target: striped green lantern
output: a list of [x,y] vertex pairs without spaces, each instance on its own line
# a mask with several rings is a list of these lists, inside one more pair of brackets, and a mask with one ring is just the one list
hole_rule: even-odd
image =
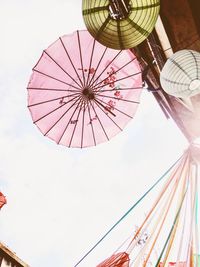
[[88,30],[93,37],[102,44],[108,47],[115,49],[128,49],[134,47],[138,45],[145,40],[152,31],[154,27],[158,17],[160,6],[160,0],[83,0],[82,8],[83,16],[84,21]]

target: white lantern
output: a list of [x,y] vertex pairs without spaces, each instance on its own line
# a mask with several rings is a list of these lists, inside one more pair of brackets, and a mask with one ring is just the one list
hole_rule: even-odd
[[183,100],[200,93],[200,53],[192,50],[180,50],[172,55],[167,61],[164,66],[161,72],[160,79],[161,85],[164,91],[170,95],[183,99]]

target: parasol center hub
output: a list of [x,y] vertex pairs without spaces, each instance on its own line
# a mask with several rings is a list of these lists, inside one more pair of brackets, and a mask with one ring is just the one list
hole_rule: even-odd
[[198,79],[194,79],[196,80],[192,80],[189,86],[189,90],[194,91],[198,89],[200,89],[200,80]]
[[93,100],[95,97],[94,93],[92,89],[88,87],[87,87],[83,89],[82,93],[85,98],[89,100]]
[[109,10],[111,18],[115,20],[120,20],[124,19],[128,17],[131,9],[130,0],[109,0]]

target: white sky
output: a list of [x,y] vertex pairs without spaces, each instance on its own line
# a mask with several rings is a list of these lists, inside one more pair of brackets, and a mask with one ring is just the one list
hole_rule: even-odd
[[[144,93],[136,116],[121,133],[108,142],[89,149],[71,149],[57,145],[49,139],[43,136],[32,122],[27,105],[27,86],[32,68],[40,57],[42,50],[46,48],[60,36],[74,31],[78,29],[85,29],[81,13],[81,0],[68,1],[64,0],[0,0],[0,30],[1,34],[0,49],[0,89],[1,93],[0,116],[0,189],[7,197],[8,204],[0,211],[0,240],[9,246],[23,260],[33,267],[72,267],[83,255],[123,214],[141,195],[182,153],[187,146],[185,139],[173,122],[166,119],[150,93]],[[130,228],[137,224],[137,218],[133,217],[125,219],[123,231],[117,229],[80,266],[93,267],[102,261],[120,245],[118,238],[125,239],[130,232]]]

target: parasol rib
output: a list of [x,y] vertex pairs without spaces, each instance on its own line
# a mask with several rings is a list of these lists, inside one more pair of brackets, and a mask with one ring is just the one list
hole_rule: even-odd
[[90,103],[95,114],[98,121],[99,121],[99,125],[100,124],[103,131],[108,141],[109,139],[109,138],[103,125],[102,124],[101,120],[99,118],[98,114],[97,114],[95,109],[94,108],[94,107],[91,102]]
[[90,61],[89,65],[87,78],[86,85],[87,87],[88,85],[88,83],[90,74],[89,70],[91,69],[93,57],[94,53],[95,47],[96,42],[94,38],[93,40],[92,51],[91,52]]
[[77,37],[79,49],[79,53],[81,65],[82,72],[83,82],[83,87],[85,87],[85,76],[83,68],[83,62],[82,53],[80,39],[79,31],[77,31]]
[[123,88],[119,87],[121,88],[116,88],[116,87],[112,89],[102,90],[101,89],[101,93],[107,92],[118,91],[134,90],[140,90],[145,89],[147,88],[141,87],[135,87]]
[[[104,84],[103,85],[97,86],[94,87],[94,90],[99,89],[101,89],[107,86],[112,85],[113,85],[113,82],[109,82]],[[135,74],[131,74],[130,76],[126,76],[122,78],[115,80],[115,82],[118,82],[134,76],[139,74],[141,73],[137,73]],[[107,91],[119,90],[116,88],[112,88],[114,89],[106,90]],[[100,90],[96,91],[96,93],[100,92],[100,93],[105,91],[103,90]],[[143,87],[139,88],[136,89],[143,89]]]
[[77,115],[76,122],[74,126],[73,132],[69,143],[69,147],[71,147],[71,144],[75,133],[78,122],[79,117],[81,112],[83,102],[82,100],[81,106],[79,108],[78,114]]
[[61,100],[67,97],[72,97],[76,95],[77,95],[78,98],[80,94],[78,93],[74,93],[76,94],[67,95],[52,99],[41,102],[40,102],[33,104],[27,106],[30,107],[31,107],[47,103],[52,102],[57,100]]
[[[86,85],[91,86],[91,83],[94,78],[97,71],[100,65],[100,63],[101,63],[108,48],[106,46],[105,48],[98,63],[94,72],[90,80],[89,79],[89,83]],[[98,79],[100,76],[100,75],[96,78]],[[94,80],[93,84],[95,82]]]
[[60,82],[74,88],[79,90],[82,88],[78,87],[77,87],[73,85],[59,79],[57,79],[57,78],[47,74],[35,69],[33,69],[33,71],[43,75],[52,79]]
[[[108,115],[105,111],[106,110],[102,109],[100,102],[96,101],[97,106],[102,110],[113,123],[122,131],[122,128],[110,117]],[[102,106],[105,108],[103,105]],[[110,112],[109,109],[108,111]],[[113,115],[112,112],[111,114]],[[116,115],[115,114],[115,116],[116,116]]]
[[68,58],[69,59],[72,66],[79,80],[81,85],[83,86],[82,80],[80,78],[78,73],[72,60],[67,50],[66,46],[65,46],[63,41],[61,37],[59,39],[63,47]]
[[66,89],[52,88],[41,88],[31,87],[27,87],[28,90],[33,90],[44,91],[42,90],[47,91],[55,91],[58,92],[56,91],[65,92],[80,92],[80,90],[72,90]]
[[[79,104],[80,104],[82,100],[80,96],[79,99],[76,101],[80,100],[79,101],[70,118],[65,128],[58,141],[58,145],[59,144],[65,133],[74,115],[79,106]],[[74,104],[75,106],[75,103]]]
[[[132,74],[128,76],[123,77],[115,80],[115,82],[118,82],[126,79],[140,74],[140,72],[134,74]],[[99,89],[100,87],[100,89],[109,85],[112,85],[113,83],[114,82],[109,82],[102,85],[93,87],[95,88],[93,89]],[[101,82],[105,81],[108,77],[107,78],[101,81]],[[113,90],[112,88],[110,91]],[[141,88],[143,88],[142,86]],[[115,88],[114,90],[116,90]],[[100,92],[102,92],[101,90]]]
[[[115,111],[116,110],[123,114],[132,119],[133,117],[122,111],[115,107]],[[107,105],[107,103],[100,99],[98,99],[98,100]]]
[[51,127],[44,135],[47,135],[49,132],[49,130],[50,132],[52,128],[62,119],[73,106],[77,103],[80,98],[76,99],[76,100],[63,114]]
[[58,66],[69,78],[73,81],[81,88],[81,85],[78,83],[77,82],[63,67],[49,54],[44,50],[44,53]]
[[104,95],[99,94],[96,96],[107,97],[105,98],[110,98],[120,101],[125,101],[126,102],[139,104],[140,102],[139,101],[135,101],[129,100],[122,98],[120,99],[116,97]]
[[55,109],[54,109],[50,112],[44,115],[38,119],[33,122],[34,123],[36,123],[42,119],[46,117],[52,113],[56,111],[64,106],[69,103],[75,100],[77,97],[76,97],[72,99],[71,99],[68,101],[63,103],[63,105],[61,105]]
[[84,129],[85,115],[85,102],[84,104],[83,115],[82,126],[81,139],[81,148],[83,148],[83,143]]
[[100,77],[112,63],[122,52],[122,50],[120,50],[109,63],[110,64],[108,64],[104,67],[102,71],[96,78],[91,85],[91,83],[88,85],[93,86],[94,84],[95,82],[96,84],[96,80],[97,82]]
[[[111,114],[115,117],[117,116],[110,110],[96,99],[93,100],[97,103]],[[105,112],[105,114],[106,114],[106,113]]]
[[[96,140],[94,130],[93,123],[90,123],[92,131],[93,138],[95,146],[96,146]],[[91,106],[87,105],[88,106],[88,110],[90,121],[92,121],[91,112],[90,111],[90,107]]]
[[[121,67],[117,69],[114,73],[115,75],[117,73],[125,67],[131,63],[135,60],[137,59],[135,58],[133,58],[133,59],[125,64]],[[129,77],[137,75],[141,73],[141,72],[142,71],[138,72],[133,75],[125,76],[123,79],[129,78]],[[100,84],[104,81],[110,77],[110,75],[109,75],[101,81],[94,86],[96,86]],[[104,71],[108,68],[107,67],[113,62],[109,62],[111,63],[106,67]],[[121,80],[121,79],[117,79],[119,80],[115,80],[115,82]]]

